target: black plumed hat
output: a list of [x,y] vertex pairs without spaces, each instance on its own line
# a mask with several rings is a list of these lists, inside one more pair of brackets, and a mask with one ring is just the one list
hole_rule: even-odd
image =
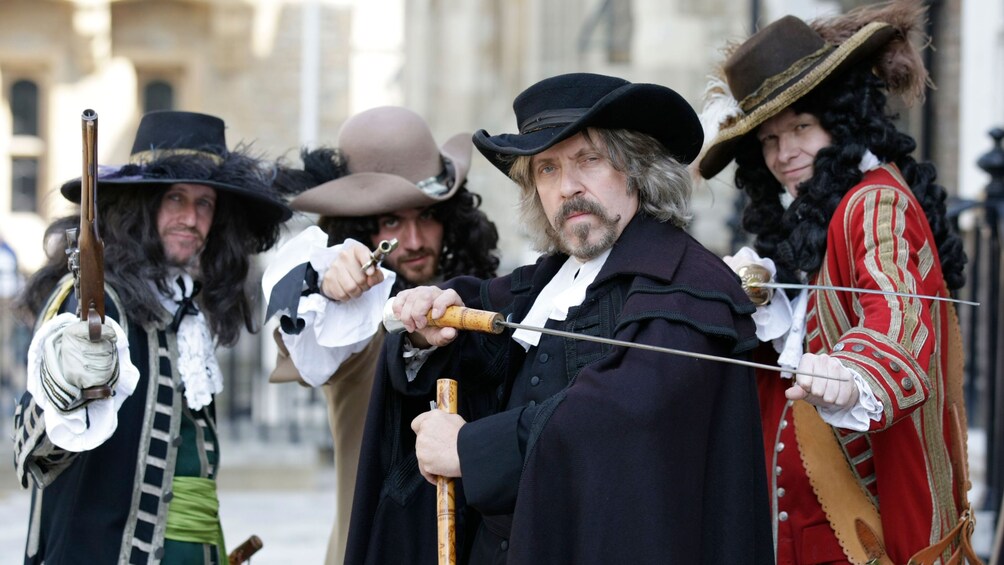
[[[253,157],[240,149],[228,150],[224,134],[225,124],[219,117],[198,113],[178,111],[157,111],[145,114],[141,119],[132,149],[129,164],[111,167],[105,166],[99,167],[97,178],[98,189],[141,189],[181,183],[202,184],[233,195],[241,200],[242,205],[255,220],[268,223],[278,223],[291,218],[291,211],[272,187],[274,168],[270,163]],[[61,188],[62,195],[74,203],[80,202],[81,178],[66,182]]]

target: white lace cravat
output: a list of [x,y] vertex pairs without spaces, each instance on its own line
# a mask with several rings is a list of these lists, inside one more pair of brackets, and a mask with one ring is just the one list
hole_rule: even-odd
[[[179,355],[177,365],[184,387],[184,393],[190,409],[198,410],[210,404],[214,394],[220,393],[223,389],[222,375],[215,354],[215,343],[210,333],[208,325],[203,314],[196,307],[196,313],[182,316],[177,332],[177,340]],[[172,313],[182,306],[184,298],[191,298],[194,285],[192,278],[186,271],[172,277],[167,286],[173,291],[171,296],[160,295],[161,304]]]

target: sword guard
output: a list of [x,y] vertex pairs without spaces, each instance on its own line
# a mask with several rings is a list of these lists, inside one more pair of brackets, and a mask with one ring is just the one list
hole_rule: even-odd
[[772,298],[773,289],[764,287],[759,285],[770,282],[771,278],[771,273],[767,268],[757,264],[749,264],[741,267],[737,270],[737,275],[740,277],[742,289],[756,306],[763,306],[769,304]]

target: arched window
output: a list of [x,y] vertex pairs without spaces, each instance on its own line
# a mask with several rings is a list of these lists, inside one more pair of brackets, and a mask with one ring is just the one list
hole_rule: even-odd
[[12,85],[10,95],[11,112],[13,120],[13,135],[23,135],[38,136],[38,87],[34,82],[26,80],[19,80]]
[[170,110],[174,109],[174,90],[172,85],[162,80],[153,80],[144,86],[143,99],[143,104],[144,112],[148,112],[158,110]]
[[24,79],[19,79],[10,84],[9,99],[12,122],[12,137],[10,141],[11,173],[10,181],[11,195],[11,212],[38,212],[38,188],[41,183],[41,164],[45,149],[44,142],[40,134],[40,100],[39,87],[35,81]]
[[32,157],[16,157],[11,160],[12,167],[11,190],[11,212],[38,212],[38,207],[39,159]]

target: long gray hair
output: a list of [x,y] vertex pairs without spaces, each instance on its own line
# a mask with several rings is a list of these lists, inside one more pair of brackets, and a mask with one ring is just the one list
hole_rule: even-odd
[[[605,151],[613,167],[627,176],[627,194],[638,193],[640,210],[663,222],[670,222],[680,227],[685,227],[691,219],[690,204],[692,181],[686,167],[667,153],[663,145],[651,136],[631,130],[617,129],[589,128],[582,132],[589,143]],[[514,156],[509,175],[521,187],[521,195],[518,207],[521,222],[525,227],[533,249],[550,255],[560,249],[558,236],[545,213],[536,190],[531,164],[532,156]]]

